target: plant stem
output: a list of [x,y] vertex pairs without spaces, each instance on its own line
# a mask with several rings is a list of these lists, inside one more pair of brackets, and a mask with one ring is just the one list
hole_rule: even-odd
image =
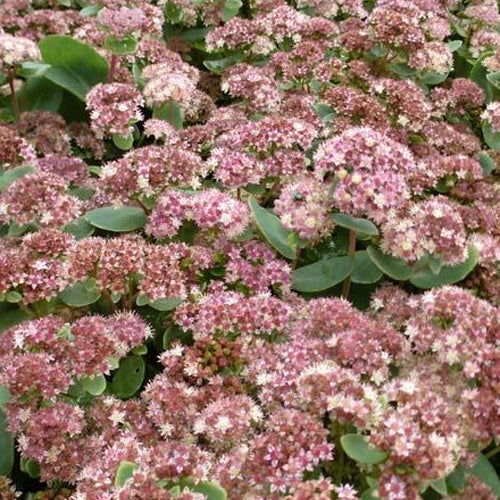
[[494,448],[484,455],[488,458],[488,459],[493,457],[498,453],[500,452],[500,446],[498,446]]
[[11,103],[14,116],[15,123],[19,122],[20,117],[20,113],[14,85],[14,79],[15,73],[13,69],[11,69],[8,74],[8,81],[11,97]]
[[299,247],[297,247],[296,251],[296,255],[291,264],[292,269],[295,269],[297,265],[298,261],[299,260],[302,249]]
[[[356,231],[351,229],[349,232],[349,236],[348,253],[349,256],[354,259],[356,247]],[[349,295],[351,284],[351,274],[343,281],[342,296],[343,298],[347,299]]]
[[113,82],[115,74],[118,61],[118,57],[114,54],[111,55],[110,64],[110,70],[108,76],[108,83],[109,83]]

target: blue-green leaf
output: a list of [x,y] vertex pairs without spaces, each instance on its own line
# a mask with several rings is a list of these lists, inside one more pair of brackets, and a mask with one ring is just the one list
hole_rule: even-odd
[[76,40],[67,36],[54,35],[42,39],[39,44],[43,62],[51,66],[43,76],[70,92],[83,101],[91,88],[97,84],[107,80],[109,69],[109,65],[106,59],[99,55],[92,46]]

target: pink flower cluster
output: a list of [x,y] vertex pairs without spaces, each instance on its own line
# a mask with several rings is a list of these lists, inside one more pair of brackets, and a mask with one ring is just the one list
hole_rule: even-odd
[[113,83],[109,84],[99,84],[92,88],[86,97],[87,108],[90,112],[91,124],[92,129],[97,137],[101,137],[114,134],[127,136],[131,133],[132,129],[131,125],[135,122],[142,120],[142,116],[140,108],[144,103],[143,99],[141,95],[134,86],[120,83]]

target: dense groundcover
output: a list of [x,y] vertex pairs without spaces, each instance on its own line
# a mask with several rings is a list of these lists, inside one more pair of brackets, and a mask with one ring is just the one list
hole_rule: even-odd
[[500,17],[496,0],[88,0],[2,0],[0,14],[0,498],[99,500],[158,499],[203,500],[452,499],[489,500],[500,495],[498,475],[500,420],[499,298],[499,195],[496,170],[500,156]]

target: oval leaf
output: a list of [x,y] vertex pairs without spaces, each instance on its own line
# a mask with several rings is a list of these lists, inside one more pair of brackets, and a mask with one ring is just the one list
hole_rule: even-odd
[[143,227],[146,221],[146,215],[142,208],[131,206],[125,206],[119,207],[109,206],[107,207],[99,208],[92,210],[85,215],[85,219],[93,226],[104,230],[115,232],[126,232],[135,230]]
[[500,481],[494,467],[486,457],[482,454],[480,454],[474,466],[470,469],[470,473],[474,475],[480,479],[493,490],[494,494],[500,499]]
[[383,275],[382,271],[376,266],[373,263],[366,251],[359,251],[355,253],[354,265],[351,277],[353,283],[366,284],[374,283],[380,280]]
[[320,261],[300,268],[294,271],[292,277],[292,288],[297,291],[302,292],[309,292],[309,293],[322,291],[332,287],[341,282],[351,274],[353,267],[353,259],[349,256],[343,256],[320,260]]
[[36,168],[30,165],[24,165],[26,166],[21,166],[8,170],[1,175],[0,176],[0,191],[2,191],[6,188],[11,184],[18,180],[26,175],[36,172]]
[[109,69],[109,65],[106,59],[102,57],[89,45],[66,36],[49,36],[40,41],[39,46],[42,56],[43,62],[52,65],[43,76],[70,92],[85,102],[85,96],[92,87],[99,83],[107,80]]
[[285,229],[277,216],[271,213],[267,210],[259,206],[256,200],[252,198],[249,202],[250,208],[258,227],[270,244],[279,252],[284,256],[290,259],[294,259],[296,256],[296,246],[291,246],[289,242],[293,239],[293,233]]
[[118,134],[113,134],[112,138],[114,145],[118,148],[122,150],[127,151],[132,147],[134,140],[132,133],[126,136],[125,136]]
[[479,252],[473,246],[469,250],[469,255],[467,259],[464,263],[454,266],[442,266],[438,274],[434,274],[431,269],[428,269],[420,271],[410,278],[411,283],[419,288],[426,289],[449,284],[457,283],[466,277],[473,269],[477,263]]
[[402,281],[410,278],[413,274],[413,269],[402,260],[391,256],[382,252],[381,250],[374,246],[369,246],[367,249],[367,253],[373,262],[380,270],[393,279]]
[[338,213],[336,214],[332,214],[331,218],[339,226],[365,234],[372,236],[378,236],[379,232],[377,226],[370,221],[365,219],[359,218],[355,218],[349,215],[345,214]]
[[80,217],[69,223],[63,227],[63,231],[74,236],[76,240],[79,240],[92,235],[96,229],[92,225],[87,222],[84,217]]
[[137,464],[127,461],[122,461],[118,467],[116,472],[115,479],[115,487],[122,487],[128,479],[132,478],[135,470],[138,468]]
[[370,445],[364,436],[357,434],[346,434],[340,438],[342,447],[347,455],[352,459],[360,463],[368,465],[373,465],[382,462],[388,457],[388,453],[383,451],[376,447]]
[[106,380],[103,374],[92,377],[84,377],[82,380],[82,385],[84,390],[92,395],[97,396],[101,395],[105,391],[106,387]]
[[30,316],[24,311],[20,309],[12,309],[14,310],[0,311],[0,332],[5,330],[30,318]]
[[99,289],[95,287],[89,290],[86,286],[84,282],[78,282],[68,287],[59,294],[59,298],[67,305],[71,307],[81,307],[89,305],[96,302],[100,297],[101,293]]
[[189,488],[194,492],[203,494],[208,500],[227,500],[227,494],[225,490],[218,484],[213,482],[201,482]]
[[175,297],[173,298],[169,298],[159,299],[152,301],[148,301],[148,305],[154,309],[160,311],[169,311],[174,309],[182,302],[182,298]]
[[114,375],[111,384],[111,389],[114,394],[123,399],[133,396],[141,386],[145,375],[145,363],[141,356],[129,356],[121,361],[118,369]]
[[11,433],[7,431],[7,423],[5,414],[3,410],[0,410],[0,451],[1,449],[0,458],[0,475],[9,476],[11,472],[14,462],[14,441]]

